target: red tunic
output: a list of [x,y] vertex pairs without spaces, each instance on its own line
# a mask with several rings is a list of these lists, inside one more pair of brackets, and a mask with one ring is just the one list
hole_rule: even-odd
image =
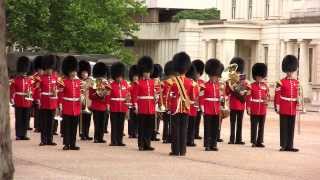
[[54,110],[57,108],[58,104],[58,98],[59,97],[55,96],[54,91],[58,92],[57,83],[57,79],[59,78],[55,75],[41,75],[40,78],[39,86],[40,90],[40,109],[43,109]]
[[27,100],[26,97],[28,91],[32,92],[33,91],[32,82],[31,78],[27,76],[19,76],[15,78],[14,79],[10,86],[10,99],[13,99],[14,105],[17,107],[26,108],[30,108],[32,105],[32,100]]
[[279,110],[279,114],[284,115],[296,115],[297,108],[298,104],[299,85],[299,81],[295,79],[283,78],[285,79],[280,80],[280,81],[277,85],[276,91],[275,94],[275,101],[274,101],[278,110]]
[[124,80],[120,81],[122,82],[113,81],[110,85],[111,87],[110,94],[107,101],[109,106],[110,106],[110,112],[126,112],[128,111],[128,107],[126,103],[127,99],[129,95],[129,87],[128,83]]
[[133,98],[136,93],[137,95],[137,89],[138,85],[137,82],[131,82],[129,92],[130,90],[130,98],[131,96],[130,102],[132,106],[134,103],[134,99]]
[[[245,101],[246,97],[244,97],[244,101],[242,102],[239,100],[229,86],[227,82],[226,89],[226,93],[229,97],[229,104],[230,110],[241,110],[241,111],[245,109],[245,105],[246,105]],[[248,88],[249,90],[249,83],[245,80],[241,80],[242,85]]]
[[209,82],[205,83],[205,86],[203,94],[200,98],[200,102],[205,115],[219,115],[220,113],[220,82],[207,81]]
[[81,112],[81,102],[80,97],[81,93],[80,89],[81,83],[80,79],[69,79],[69,78],[63,80],[63,88],[62,86],[61,91],[59,94],[61,100],[62,106],[62,114],[64,115],[75,116],[79,116]]
[[133,99],[133,101],[138,110],[138,114],[142,114],[151,115],[155,114],[155,93],[154,80],[152,79],[140,79],[138,82],[137,87],[136,94],[134,94]]
[[197,115],[197,113],[200,107],[199,106],[199,99],[200,87],[198,83],[194,82],[194,86],[191,87],[192,91],[190,99],[194,99],[193,100],[191,103],[190,109],[189,116],[196,117]]
[[253,82],[251,85],[251,91],[250,95],[247,96],[247,108],[250,112],[251,115],[265,115],[266,113],[267,107],[267,103],[269,96],[269,90],[267,84],[263,82]]
[[102,97],[98,96],[95,89],[91,88],[89,88],[89,97],[91,101],[91,105],[90,108],[91,110],[100,111],[106,111],[107,109],[107,104],[108,96]]

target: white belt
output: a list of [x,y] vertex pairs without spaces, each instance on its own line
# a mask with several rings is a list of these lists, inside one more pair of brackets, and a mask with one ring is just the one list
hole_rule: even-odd
[[218,98],[205,98],[206,101],[219,102],[221,100]]
[[154,100],[154,97],[152,96],[138,96],[138,99],[143,100]]
[[70,101],[80,101],[80,98],[73,98],[63,97],[63,100]]
[[297,101],[297,98],[289,98],[281,96],[280,97],[280,98],[286,101],[290,101],[294,102]]
[[24,92],[15,92],[15,94],[23,96],[28,95]]
[[266,102],[262,99],[251,99],[250,101],[252,102],[261,103]]
[[41,92],[41,95],[49,96],[54,95],[50,92]]
[[123,98],[112,98],[109,100],[116,101],[125,101],[127,99]]

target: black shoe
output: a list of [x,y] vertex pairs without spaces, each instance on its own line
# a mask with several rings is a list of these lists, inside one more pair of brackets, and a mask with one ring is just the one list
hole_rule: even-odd
[[94,139],[93,138],[88,136],[85,138],[90,141]]
[[213,150],[209,147],[205,147],[205,151],[211,151]]
[[47,144],[42,142],[38,145],[41,146],[45,146]]
[[118,146],[125,146],[127,145],[123,143],[119,143],[121,144],[118,144]]
[[57,144],[53,142],[51,142],[46,145],[55,146],[57,145]]
[[288,148],[287,151],[294,152],[299,152],[299,149],[295,148]]
[[22,140],[22,137],[16,137],[16,140]]
[[220,138],[216,140],[218,141],[216,142],[224,142],[224,140]]
[[103,132],[106,134],[108,134],[110,132],[106,130],[106,131]]
[[95,143],[99,143],[99,141],[95,139],[94,142]]
[[83,136],[79,138],[81,139],[79,140],[83,140],[83,141],[87,140],[87,138]]
[[28,137],[22,137],[21,140],[30,140],[30,138]]
[[80,150],[80,147],[76,146],[70,146],[70,150]]
[[287,151],[287,148],[283,148],[283,147],[278,151]]
[[234,142],[230,141],[229,140],[228,144],[236,144]]
[[245,145],[245,142],[241,141],[237,142],[234,143],[240,145]]
[[188,143],[187,146],[191,147],[195,147],[197,145],[194,143]]
[[256,144],[252,144],[253,149],[254,147],[258,147],[257,146]]
[[147,147],[143,149],[145,149],[145,151],[154,151],[154,148],[152,147]]
[[200,136],[196,136],[195,139],[202,139],[202,137]]
[[256,145],[256,147],[263,148],[266,146],[261,143],[260,143]]
[[35,129],[34,132],[36,133],[40,133],[40,130],[39,129]]
[[106,143],[106,141],[104,140],[99,140],[98,143]]
[[172,156],[177,156],[179,155],[173,152],[170,152],[169,155]]
[[53,135],[58,135],[58,133],[56,132],[54,132]]
[[63,147],[63,150],[70,150],[70,147],[66,145]]
[[138,151],[142,151],[146,150],[142,147],[137,148],[140,150]]
[[34,129],[29,127],[27,130],[32,130]]
[[180,156],[186,156],[186,153],[181,153]]
[[216,147],[211,147],[211,150],[214,151],[218,151],[218,148]]

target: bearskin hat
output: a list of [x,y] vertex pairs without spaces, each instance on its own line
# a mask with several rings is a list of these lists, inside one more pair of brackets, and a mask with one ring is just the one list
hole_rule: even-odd
[[174,71],[173,62],[172,61],[168,61],[165,65],[164,68],[164,72],[166,76],[169,76],[174,75]]
[[293,55],[288,55],[284,57],[282,63],[282,71],[286,73],[291,72],[295,72],[297,70],[298,66],[298,59]]
[[173,61],[174,71],[180,74],[184,74],[189,70],[191,66],[191,62],[190,57],[187,53],[183,52],[181,52],[176,54],[175,54],[172,61]]
[[106,64],[102,62],[100,62],[96,63],[93,67],[93,69],[92,73],[94,78],[96,78],[105,77],[107,74],[107,68]]
[[55,54],[56,60],[55,66],[54,70],[58,72],[61,72],[62,66],[62,61],[60,57],[56,55]]
[[163,69],[161,65],[159,64],[154,64],[154,67],[153,72],[151,76],[151,78],[161,78],[163,75]]
[[22,56],[18,58],[17,63],[17,72],[20,73],[28,73],[30,69],[31,63],[28,57],[24,56]]
[[204,71],[205,65],[202,60],[198,59],[196,60],[195,60],[191,63],[195,66],[197,73],[199,73],[201,75],[202,75]]
[[133,79],[134,76],[139,76],[139,72],[138,67],[137,65],[132,65],[129,70],[129,79],[132,83]]
[[42,69],[43,57],[44,56],[39,56],[35,57],[32,63],[33,67],[34,70],[37,71],[41,69]]
[[81,77],[81,73],[84,71],[86,71],[88,74],[89,77],[91,74],[91,67],[90,63],[86,60],[81,60],[79,63],[79,67],[78,76]]
[[61,67],[62,73],[66,76],[68,76],[70,72],[76,71],[77,73],[78,69],[78,63],[77,59],[73,56],[68,56],[66,57],[65,57],[62,63],[62,69]]
[[57,57],[58,56],[52,55],[45,55],[43,58],[42,68],[43,70],[52,69],[56,69]]
[[241,57],[234,57],[230,62],[230,64],[237,64],[238,65],[237,72],[240,72],[242,74],[244,71],[245,62],[244,61]]
[[117,63],[113,63],[111,66],[111,76],[113,80],[114,78],[114,80],[119,77],[124,77],[125,72],[126,68],[126,66],[121,62],[115,62]]
[[256,79],[257,76],[259,76],[263,78],[265,78],[267,75],[267,66],[263,63],[257,63],[253,65],[252,69],[252,73],[253,79]]
[[137,65],[141,75],[144,73],[152,73],[153,71],[153,69],[154,67],[152,58],[148,56],[145,56],[141,57],[138,61]]
[[207,75],[208,73],[208,76],[220,76],[224,68],[223,64],[218,60],[216,59],[210,59],[206,62],[205,67],[205,71]]
[[197,77],[197,73],[198,73],[196,68],[194,64],[192,64],[189,69],[187,73],[186,72],[186,77],[187,77],[195,81],[196,81]]

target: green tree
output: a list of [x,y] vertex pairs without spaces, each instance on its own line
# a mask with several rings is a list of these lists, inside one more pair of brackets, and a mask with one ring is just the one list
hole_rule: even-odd
[[133,0],[42,0],[7,0],[7,10],[8,44],[16,43],[25,48],[41,49],[45,51],[56,52],[96,53],[113,55],[122,58],[130,58],[123,61],[129,62],[133,56],[123,47],[122,40],[127,37],[134,38],[133,33],[138,30],[138,26],[135,22],[134,17],[138,15],[142,15],[146,12],[143,4]]
[[215,20],[220,19],[220,11],[215,8],[210,8],[212,9],[196,10],[185,10],[181,11],[174,16],[173,19],[174,21],[178,21],[182,19],[188,19],[205,20]]

